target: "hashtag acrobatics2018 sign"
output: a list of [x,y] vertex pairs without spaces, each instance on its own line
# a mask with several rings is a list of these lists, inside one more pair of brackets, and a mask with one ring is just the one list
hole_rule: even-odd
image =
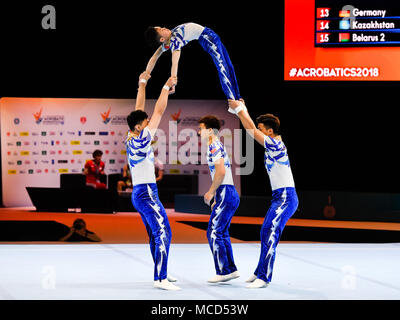
[[289,69],[289,76],[292,78],[329,78],[340,78],[338,77],[347,78],[375,78],[379,77],[380,73],[379,68],[375,67],[369,67],[371,68],[363,67],[338,67],[334,68],[322,67],[313,67],[297,68],[293,67]]

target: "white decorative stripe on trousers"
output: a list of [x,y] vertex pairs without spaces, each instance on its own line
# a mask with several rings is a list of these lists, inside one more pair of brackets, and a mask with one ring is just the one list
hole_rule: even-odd
[[220,72],[223,76],[223,80],[226,85],[227,83],[227,88],[229,91],[230,97],[233,101],[235,99],[233,94],[230,88],[231,87],[231,83],[229,79],[226,74],[226,70],[222,61],[220,53],[218,53],[216,45],[211,41],[209,39],[208,35],[203,35],[204,39],[210,44],[210,48],[212,49],[213,56],[214,55],[218,62],[218,65]]
[[147,185],[149,195],[153,203],[154,204],[150,204],[150,205],[156,213],[157,214],[156,219],[160,227],[161,232],[161,236],[160,237],[161,243],[159,247],[159,249],[161,256],[160,260],[157,266],[157,272],[159,277],[160,275],[161,269],[164,257],[167,253],[165,242],[166,238],[167,239],[164,222],[164,219],[160,212],[160,207],[157,203],[153,197],[153,192],[150,187],[151,186]]
[[[276,237],[275,239],[276,229],[277,226],[280,222],[282,213],[284,212],[283,206],[285,205],[287,197],[286,188],[285,188],[283,193],[282,194],[283,201],[281,205],[276,209],[275,214],[276,212],[276,216],[272,221],[272,227],[270,235],[267,242],[270,246],[265,258],[271,257],[275,254],[275,250],[276,244],[275,246]],[[272,259],[270,259],[268,263],[267,274],[267,278],[269,277],[272,271],[271,265],[272,261]]]
[[219,247],[216,241],[217,236],[216,235],[216,230],[218,222],[218,219],[224,207],[220,207],[223,205],[225,197],[226,192],[226,188],[224,187],[221,193],[221,202],[217,208],[215,210],[215,215],[213,219],[212,220],[212,229],[210,237],[212,241],[211,242],[213,255],[217,257],[218,265],[220,272],[222,272],[223,267],[223,263],[220,259],[218,251]]

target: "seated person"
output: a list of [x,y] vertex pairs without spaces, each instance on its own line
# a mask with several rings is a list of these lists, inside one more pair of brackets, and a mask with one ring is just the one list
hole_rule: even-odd
[[77,219],[73,222],[73,226],[70,229],[69,233],[60,239],[59,241],[65,241],[72,242],[83,241],[100,242],[101,240],[95,233],[86,229],[86,224],[84,220],[82,219]]
[[156,182],[162,180],[164,173],[164,166],[161,160],[160,160],[156,157],[155,156],[154,161],[155,168]]
[[127,163],[125,166],[124,164],[122,175],[122,180],[118,181],[117,187],[117,191],[119,192],[124,191],[129,191],[130,188],[132,191],[132,187],[131,174],[130,170]]
[[100,175],[104,175],[105,164],[104,163],[101,159],[103,152],[100,150],[95,150],[93,153],[93,160],[90,160],[86,162],[83,173],[86,175],[86,185],[89,186],[93,187],[96,189],[106,189],[106,184],[102,183],[100,180]]
[[[119,192],[124,191],[132,191],[132,187],[131,174],[128,164],[125,164],[123,168],[122,176],[122,180],[118,181],[117,187],[117,191]],[[154,161],[155,169],[156,181],[160,181],[163,177],[164,171],[164,166],[162,162],[162,161],[155,157]]]
[[[162,180],[164,172],[164,165],[162,161],[160,160],[155,156],[154,158],[155,174],[156,178],[156,182]],[[154,139],[151,143],[152,146],[156,144],[158,142],[155,140]]]

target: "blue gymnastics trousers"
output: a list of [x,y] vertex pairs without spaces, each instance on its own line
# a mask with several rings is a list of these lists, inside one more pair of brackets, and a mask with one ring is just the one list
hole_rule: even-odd
[[147,231],[149,239],[150,248],[154,263],[154,280],[162,280],[167,278],[167,266],[169,250],[172,235],[167,215],[163,206],[159,200],[157,186],[154,182],[149,184],[141,184],[133,186],[132,199],[133,206],[137,209],[140,214]]
[[207,233],[208,241],[213,255],[214,263],[217,275],[224,275],[229,274],[237,270],[234,260],[233,255],[229,232],[228,230],[233,216],[240,203],[240,199],[238,193],[233,185],[221,185],[216,191],[215,200],[216,198],[216,203],[212,211],[209,222]]
[[206,27],[203,31],[198,40],[203,49],[210,54],[217,69],[221,85],[224,93],[227,99],[239,100],[241,98],[237,81],[233,66],[231,62],[230,58],[226,49],[222,43],[219,36],[212,30]]
[[287,188],[281,188],[273,191],[271,205],[267,213],[262,226],[260,235],[261,239],[261,252],[258,265],[254,273],[258,278],[267,282],[271,281],[277,246],[284,228],[287,222],[297,209],[298,205],[298,199],[296,191],[292,186]]

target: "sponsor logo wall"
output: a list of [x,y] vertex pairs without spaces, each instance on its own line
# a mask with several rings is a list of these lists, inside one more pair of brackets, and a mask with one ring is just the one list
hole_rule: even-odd
[[[92,153],[96,148],[102,151],[106,174],[121,173],[123,167],[126,163],[126,151],[124,142],[128,128],[125,117],[134,109],[135,99],[63,99],[41,98],[2,98],[0,102],[1,112],[1,137],[3,202],[6,207],[21,206],[33,206],[24,187],[60,187],[60,173],[81,173],[86,161],[92,158]],[[226,102],[219,100],[175,100],[171,99],[159,127],[160,131],[154,142],[155,155],[163,162],[166,174],[199,174],[199,194],[204,194],[209,188],[211,181],[205,155],[206,149],[196,134],[198,125],[197,121],[202,115],[213,114],[220,118],[223,123],[221,134],[231,160],[233,173],[238,166],[233,159],[233,130],[239,128],[239,119],[227,112]],[[151,116],[156,100],[147,100],[145,111]],[[236,188],[240,193],[240,177],[234,174]]]

